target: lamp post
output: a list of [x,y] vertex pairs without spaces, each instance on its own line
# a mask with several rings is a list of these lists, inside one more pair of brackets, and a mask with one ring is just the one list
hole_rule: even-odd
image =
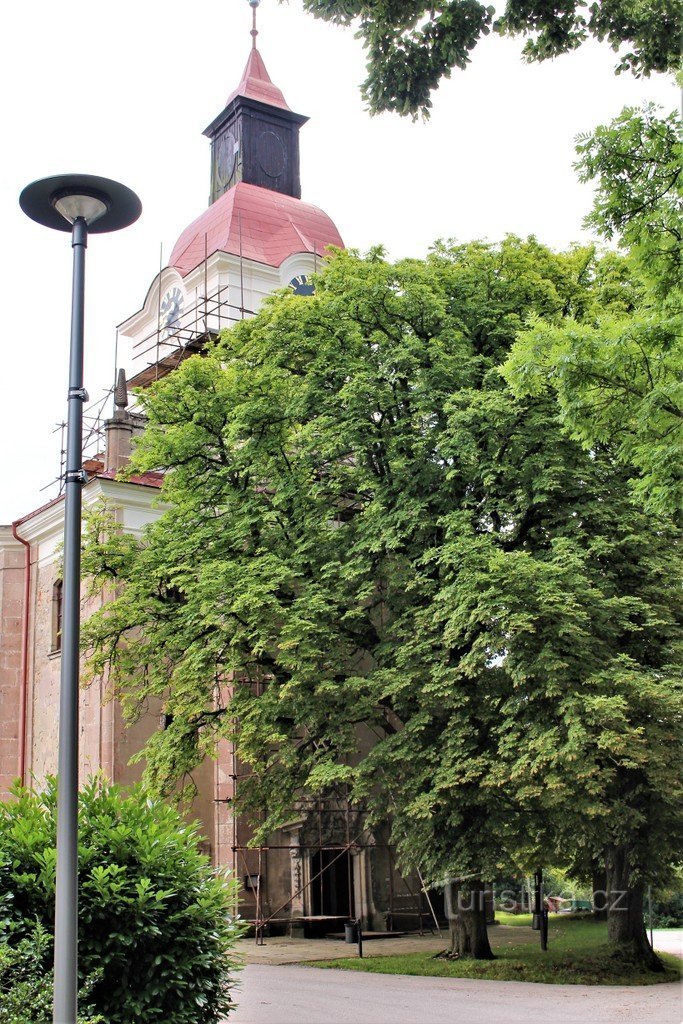
[[82,486],[86,479],[82,465],[82,432],[83,406],[88,397],[83,385],[85,251],[88,234],[114,231],[132,224],[141,214],[141,203],[135,193],[120,183],[96,176],[69,174],[42,179],[27,186],[20,195],[20,207],[32,220],[53,229],[72,232],[73,276],[67,426],[67,456],[65,478],[65,512],[63,566],[63,602],[59,726],[56,884],[53,1024],[76,1024],[77,1013],[78,865],[78,732],[81,526]]

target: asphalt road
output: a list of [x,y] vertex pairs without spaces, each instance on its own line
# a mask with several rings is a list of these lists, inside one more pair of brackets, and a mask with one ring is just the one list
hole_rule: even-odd
[[331,969],[250,964],[243,971],[236,1012],[230,1015],[229,1024],[680,1024],[683,1009],[679,984],[665,984],[646,987],[615,987],[567,986],[370,974]]

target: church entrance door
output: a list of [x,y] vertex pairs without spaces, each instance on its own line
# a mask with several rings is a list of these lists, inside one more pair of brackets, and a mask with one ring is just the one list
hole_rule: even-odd
[[337,849],[323,849],[315,852],[311,859],[311,878],[315,879],[311,884],[311,913],[315,916],[347,917],[354,919],[353,864],[348,850],[342,853]]

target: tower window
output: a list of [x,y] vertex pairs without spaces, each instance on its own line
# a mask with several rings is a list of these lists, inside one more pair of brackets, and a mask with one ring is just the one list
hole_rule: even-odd
[[63,593],[63,580],[58,580],[53,584],[52,593],[51,634],[51,644],[50,653],[61,652],[62,640]]

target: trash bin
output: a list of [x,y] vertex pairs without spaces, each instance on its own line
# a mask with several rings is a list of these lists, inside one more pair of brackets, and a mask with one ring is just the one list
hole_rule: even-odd
[[345,943],[353,944],[357,942],[357,927],[355,921],[349,921],[344,924],[345,936]]

